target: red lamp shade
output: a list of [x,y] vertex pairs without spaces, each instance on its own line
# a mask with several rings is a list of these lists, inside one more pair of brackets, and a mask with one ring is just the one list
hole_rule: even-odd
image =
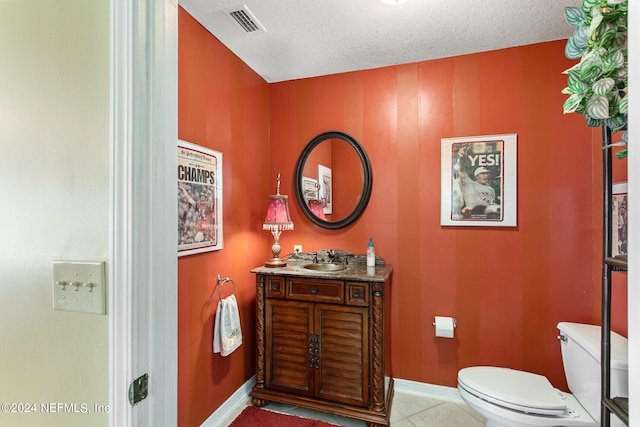
[[308,200],[308,205],[313,214],[318,218],[326,221],[326,217],[324,213],[324,209],[320,200],[315,199],[312,199]]
[[288,205],[288,195],[270,195],[266,215],[263,226],[263,230],[293,230],[294,226],[291,220]]

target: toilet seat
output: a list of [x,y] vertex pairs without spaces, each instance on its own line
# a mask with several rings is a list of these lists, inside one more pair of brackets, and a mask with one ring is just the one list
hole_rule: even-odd
[[495,404],[489,402],[467,391],[458,383],[458,391],[463,401],[470,407],[486,419],[485,427],[561,427],[600,427],[600,423],[593,420],[588,413],[580,404],[574,396],[570,394],[565,394],[568,410],[567,414],[560,416],[551,416],[531,414],[514,410]]
[[460,370],[458,374],[458,384],[465,390],[479,398],[500,406],[517,411],[532,414],[551,416],[567,416],[567,406],[560,394],[550,383],[546,377],[531,373],[506,368],[485,366],[475,366]]

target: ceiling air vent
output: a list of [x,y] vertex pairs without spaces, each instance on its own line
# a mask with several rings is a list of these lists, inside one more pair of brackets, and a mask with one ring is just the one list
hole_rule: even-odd
[[225,10],[225,14],[227,14],[241,29],[247,33],[265,32],[266,30],[249,9],[245,4],[240,7],[236,7]]

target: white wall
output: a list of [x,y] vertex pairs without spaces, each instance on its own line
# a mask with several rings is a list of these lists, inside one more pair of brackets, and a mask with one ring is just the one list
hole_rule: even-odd
[[86,404],[91,412],[94,404],[108,405],[108,316],[56,311],[52,309],[52,260],[108,260],[109,168],[109,0],[38,0],[34,1],[0,1],[0,344],[0,402],[32,403],[37,413],[10,414],[0,411],[0,425],[25,426],[108,426],[108,414],[42,413],[40,404],[47,403]]

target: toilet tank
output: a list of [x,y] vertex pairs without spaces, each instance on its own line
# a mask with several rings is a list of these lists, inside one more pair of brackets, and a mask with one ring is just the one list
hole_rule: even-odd
[[[560,322],[557,327],[560,331],[562,357],[565,375],[570,391],[596,421],[600,421],[601,381],[600,351],[601,341],[601,326],[564,322]],[[628,397],[628,378],[627,339],[612,331],[610,343],[611,353],[611,393],[611,397]]]

